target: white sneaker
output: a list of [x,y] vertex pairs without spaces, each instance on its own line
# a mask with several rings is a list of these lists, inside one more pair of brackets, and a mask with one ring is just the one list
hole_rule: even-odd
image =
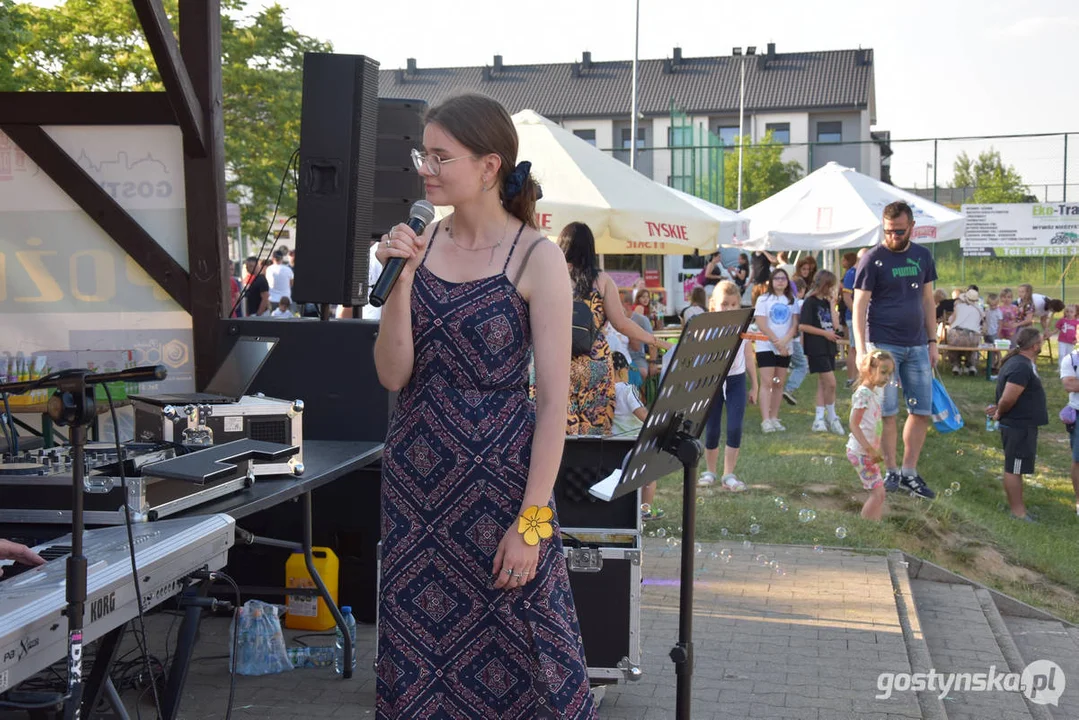
[[829,431],[828,427],[824,419],[825,418],[816,418],[813,423],[811,429],[812,432],[818,432],[825,433]]
[[777,419],[772,420],[774,430],[777,431],[784,432],[788,429]]
[[740,492],[746,490],[746,484],[740,480],[733,474],[728,474],[723,477],[721,487],[725,490],[733,492]]
[[708,487],[713,485],[716,481],[716,477],[714,473],[707,471],[700,473],[697,483],[697,487]]
[[773,425],[773,420],[767,419],[761,422],[761,427],[762,433],[768,434],[776,432],[777,428]]
[[847,434],[842,425],[841,421],[837,416],[830,421],[829,426],[831,432],[835,434],[840,436],[844,436]]

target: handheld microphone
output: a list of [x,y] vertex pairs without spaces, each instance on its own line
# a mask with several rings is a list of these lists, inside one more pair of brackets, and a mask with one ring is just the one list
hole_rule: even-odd
[[[405,264],[406,260],[400,257],[392,257],[388,261],[370,293],[368,301],[370,305],[377,308],[382,306],[392,290]],[[426,227],[435,217],[435,211],[433,205],[426,200],[419,200],[411,206],[409,218],[406,224],[419,236],[423,233]]]

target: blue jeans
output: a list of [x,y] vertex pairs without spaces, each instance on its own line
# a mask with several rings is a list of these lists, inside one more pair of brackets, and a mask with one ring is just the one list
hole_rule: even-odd
[[[895,362],[895,380],[902,386],[908,414],[931,416],[933,369],[930,364],[928,346],[897,346],[880,343],[870,343],[867,349],[871,352],[875,349],[890,352]],[[898,414],[898,387],[894,384],[885,385],[882,415],[889,418]]]
[[741,442],[744,416],[747,403],[747,380],[745,372],[740,374],[727,377],[722,392],[717,393],[710,408],[705,431],[705,448],[710,450],[718,448],[721,431],[724,404],[727,408],[727,422],[726,447],[739,448]]
[[801,341],[795,340],[791,346],[791,362],[789,375],[784,387],[785,392],[792,393],[798,389],[807,375],[809,369],[808,364]]

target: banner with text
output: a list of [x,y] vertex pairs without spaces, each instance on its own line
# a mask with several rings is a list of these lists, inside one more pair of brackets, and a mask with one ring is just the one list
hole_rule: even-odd
[[[146,391],[193,391],[192,318],[4,134],[0,132],[0,312],[4,317],[4,330],[0,335],[0,375],[8,369],[11,356],[78,350],[131,350],[137,364],[166,364],[169,378]],[[188,268],[182,146],[180,129],[170,126],[81,127],[46,127],[50,136],[183,267]]]
[[1079,255],[1079,203],[1035,204],[964,204],[961,209],[966,218],[965,233],[961,243],[964,255],[970,257],[1030,257]]

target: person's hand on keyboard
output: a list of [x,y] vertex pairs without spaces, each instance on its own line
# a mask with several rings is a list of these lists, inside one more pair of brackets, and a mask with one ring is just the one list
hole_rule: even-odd
[[[45,560],[35,553],[28,547],[24,545],[6,540],[0,538],[0,560],[13,560],[19,563],[32,567],[38,566],[44,564]],[[3,570],[0,566],[0,576],[3,576]]]

